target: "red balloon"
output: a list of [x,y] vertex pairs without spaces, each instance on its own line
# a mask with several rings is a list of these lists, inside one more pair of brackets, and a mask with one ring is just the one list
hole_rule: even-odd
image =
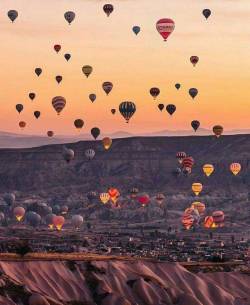
[[169,36],[173,31],[175,27],[175,24],[173,20],[168,18],[162,18],[164,19],[160,19],[156,24],[156,29],[163,38],[165,42]]
[[54,44],[54,50],[58,53],[61,49],[61,45],[56,44],[55,46]]
[[147,205],[148,203],[149,205],[150,199],[149,195],[145,194],[140,196],[139,196],[137,200],[138,200],[139,203],[143,206]]

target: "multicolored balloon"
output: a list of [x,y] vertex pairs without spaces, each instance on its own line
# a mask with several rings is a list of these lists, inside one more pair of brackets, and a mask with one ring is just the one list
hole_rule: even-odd
[[107,95],[112,91],[113,87],[113,86],[112,82],[107,81],[103,83],[102,86],[103,89]]
[[125,118],[127,124],[136,111],[136,106],[133,102],[127,101],[123,102],[119,105],[119,110],[122,116]]
[[156,25],[156,29],[163,38],[165,42],[174,30],[175,28],[175,24],[173,20],[168,18],[164,18],[157,21]]
[[240,163],[232,163],[230,166],[230,170],[235,176],[238,175],[241,170],[241,168],[242,168]]
[[56,111],[59,116],[60,114],[64,108],[66,104],[66,99],[64,97],[60,96],[57,96],[53,98],[52,101],[52,105],[53,107]]
[[211,164],[205,164],[203,167],[203,171],[208,178],[214,171],[214,166]]

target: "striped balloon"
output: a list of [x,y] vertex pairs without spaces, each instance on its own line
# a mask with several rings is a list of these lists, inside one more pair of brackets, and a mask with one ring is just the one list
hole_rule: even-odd
[[52,101],[52,105],[56,111],[58,115],[59,115],[64,108],[66,104],[66,100],[65,98],[60,96],[57,96],[53,98]]
[[160,35],[163,37],[164,41],[166,41],[170,34],[174,31],[175,25],[174,21],[172,19],[166,18],[162,18],[164,19],[160,19],[156,24],[156,28]]
[[136,106],[133,102],[127,101],[123,102],[119,105],[119,110],[121,114],[125,119],[127,123],[128,123],[130,119],[134,114],[136,111]]

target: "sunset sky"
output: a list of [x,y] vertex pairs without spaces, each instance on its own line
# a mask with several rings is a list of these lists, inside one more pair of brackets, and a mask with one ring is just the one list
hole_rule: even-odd
[[[82,133],[88,133],[92,127],[97,126],[105,133],[124,131],[133,133],[150,132],[168,129],[175,130],[191,129],[190,122],[195,119],[200,120],[201,127],[211,129],[214,124],[222,124],[226,130],[250,128],[249,112],[250,106],[250,0],[155,0],[117,0],[110,1],[116,9],[108,19],[101,8],[107,2],[95,0],[1,0],[0,9],[0,25],[1,43],[0,72],[1,88],[0,92],[1,114],[0,131],[21,132],[17,123],[21,120],[27,121],[27,126],[23,133],[34,134],[44,134],[49,130],[54,130],[56,134],[75,134],[74,120],[81,117],[85,123]],[[117,108],[123,100],[135,101],[138,111],[127,125],[118,110],[115,116],[111,115],[110,108]],[[156,21],[162,18],[170,18],[175,21],[176,29],[165,43],[155,28]],[[51,104],[52,97],[62,94],[68,103],[59,118]],[[176,105],[177,112],[170,118],[166,111],[160,112],[157,107],[159,103]],[[70,27],[64,19],[64,12],[72,9],[76,14],[76,18]],[[107,98],[101,86],[104,81],[111,81],[114,85],[113,90]],[[9,9],[16,9],[20,13],[18,18],[13,25],[6,15]],[[82,74],[81,67],[88,64],[94,67],[93,73],[88,79]],[[150,87],[158,87],[162,90],[160,95],[155,102],[149,94]],[[187,92],[192,87],[199,88],[199,94],[193,102]],[[198,55],[201,59],[195,69],[189,61],[191,55]],[[202,14],[203,8],[211,8],[212,16],[206,21]],[[141,33],[136,37],[132,31],[132,25],[141,25]],[[17,103],[24,104],[24,111],[19,115],[14,108]],[[57,55],[53,49],[54,44],[62,44],[62,51]],[[38,78],[34,72],[35,67],[43,67],[43,74]],[[89,93],[97,93],[97,100],[92,104],[88,98]],[[28,92],[35,92],[38,96],[32,103],[28,97]],[[62,75],[64,79],[59,86],[54,79],[56,75]],[[34,119],[33,113],[36,109],[42,112],[39,120]],[[72,53],[72,59],[68,62],[63,58],[64,53]],[[174,86],[178,81],[182,86],[178,92]]]

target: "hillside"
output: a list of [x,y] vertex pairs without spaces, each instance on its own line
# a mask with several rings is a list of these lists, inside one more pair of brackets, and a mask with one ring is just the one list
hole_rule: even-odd
[[[1,277],[0,304],[5,305],[27,304],[54,305],[95,305],[130,305],[134,304],[143,305],[185,305],[189,304],[196,305],[212,305],[216,304],[225,305],[250,305],[249,293],[250,277],[239,272],[191,273],[179,264],[157,263],[142,261],[103,261],[76,262],[54,261],[0,262]],[[31,302],[32,298],[40,299],[40,302]]]
[[[142,191],[160,191],[172,194],[180,192],[189,192],[191,183],[198,180],[204,183],[204,194],[237,194],[241,192],[248,192],[250,181],[249,161],[250,157],[250,135],[235,135],[231,136],[224,136],[218,139],[212,136],[190,137],[145,137],[114,139],[110,151],[104,151],[101,141],[84,141],[66,145],[75,151],[75,159],[68,165],[62,158],[63,145],[52,145],[26,149],[0,149],[0,191],[5,192],[9,191],[36,192],[44,191],[49,192],[66,193],[68,190],[84,192],[92,190],[104,191],[107,187],[114,186],[126,191],[131,187],[137,186]],[[183,176],[176,177],[173,172],[178,166],[175,156],[177,151],[184,151],[195,159],[195,165],[192,173],[189,177]],[[229,171],[230,162],[241,162],[243,171],[236,178]],[[205,177],[201,169],[204,163],[212,163],[215,167],[215,172],[210,178]],[[92,148],[97,152],[94,160],[88,162],[84,154],[87,148]]]

